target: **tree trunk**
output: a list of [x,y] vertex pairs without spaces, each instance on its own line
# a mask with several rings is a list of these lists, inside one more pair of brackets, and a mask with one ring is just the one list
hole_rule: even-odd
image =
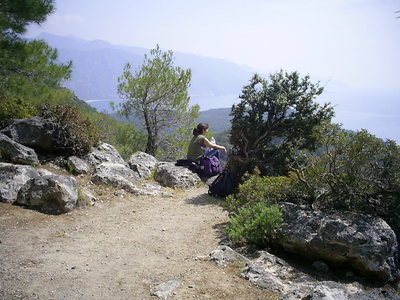
[[157,148],[155,144],[155,142],[154,138],[150,135],[148,135],[146,147],[146,151],[145,152],[150,155],[155,156],[155,155]]

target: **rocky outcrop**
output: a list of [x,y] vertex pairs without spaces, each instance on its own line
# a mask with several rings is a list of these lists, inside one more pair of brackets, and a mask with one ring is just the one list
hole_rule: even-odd
[[[247,258],[225,245],[221,245],[209,254],[210,259],[221,265],[236,264],[245,264],[244,270],[240,276],[248,280],[253,284],[259,287],[281,295],[278,299],[283,300],[296,300],[305,299],[312,300],[333,299],[337,300],[382,299],[389,299],[396,300],[400,299],[396,294],[388,290],[381,290],[377,289],[369,291],[362,289],[361,285],[356,282],[346,284],[329,280],[318,279],[299,270],[292,266],[283,259],[265,251],[258,251],[256,258],[251,259]],[[326,277],[325,272],[321,272],[321,278]]]
[[1,160],[16,164],[29,165],[38,165],[39,161],[38,157],[35,151],[32,149],[14,141],[4,134],[0,133],[0,156]]
[[[96,166],[92,176],[92,182],[99,184],[107,184],[116,187],[122,188],[132,193],[140,193],[136,185],[151,176],[154,171],[155,174],[154,179],[164,187],[175,188],[189,188],[197,186],[201,181],[200,177],[185,167],[176,167],[174,163],[164,162],[160,162],[151,155],[141,152],[136,153],[131,156],[128,164],[121,162],[122,158],[112,145],[103,144],[99,147],[94,149],[86,158],[90,163]],[[148,195],[148,192],[143,193]]]
[[199,176],[188,169],[184,167],[179,167],[174,165],[174,163],[161,162],[157,164],[156,171],[155,180],[159,182],[164,186],[172,188],[189,188],[197,186],[202,182]]
[[51,120],[38,117],[31,118],[23,119],[18,119],[14,120],[12,124],[0,131],[6,135],[14,141],[18,143],[33,149],[36,151],[43,152],[52,153],[57,151],[56,140],[57,142],[58,133],[56,129],[56,125]]
[[17,195],[16,204],[25,206],[51,214],[59,214],[69,212],[75,208],[78,198],[78,188],[76,180],[72,176],[54,175],[47,175],[33,178],[28,181],[22,186]]
[[[170,163],[159,163],[156,158],[143,152],[136,153],[131,156],[127,164],[117,150],[110,144],[104,143],[97,147],[93,147],[91,152],[84,157],[80,158],[73,156],[68,158],[65,166],[73,175],[85,174],[94,168],[92,176],[92,182],[99,184],[106,184],[123,189],[132,193],[139,193],[135,184],[139,179],[148,179],[157,169],[155,179],[165,187],[178,188],[187,188],[197,186],[201,181],[198,175],[191,172],[183,167],[177,167]],[[2,130],[3,142],[5,146],[1,146],[1,136],[0,139],[0,160],[23,164],[39,164],[35,150],[44,153],[52,153],[57,152],[57,126],[49,120],[38,117],[33,118],[14,120],[13,124]],[[149,191],[145,191],[144,194],[149,194]],[[32,147],[33,151],[26,147]]]
[[289,203],[282,203],[281,206],[285,220],[282,227],[278,231],[276,240],[286,251],[299,254],[307,259],[314,260],[321,259],[334,266],[345,266],[350,267],[360,275],[385,280],[394,280],[399,277],[398,270],[398,247],[396,237],[393,231],[383,219],[354,214],[328,215],[310,208]]
[[[49,164],[56,168],[64,168],[74,175],[90,173],[93,169],[91,176],[92,182],[96,184],[109,185],[136,195],[169,197],[174,193],[163,190],[162,185],[175,188],[185,188],[196,186],[199,181],[198,176],[182,167],[178,168],[170,164],[173,169],[170,173],[161,168],[162,175],[158,176],[161,184],[150,182],[149,178],[160,163],[152,156],[142,152],[134,153],[127,164],[117,150],[110,144],[104,143],[97,147],[94,147],[90,153],[82,158],[72,156]],[[23,168],[19,165],[3,164],[0,170],[0,175],[3,180],[0,184],[0,202],[12,202],[16,201],[18,191],[29,179],[40,176],[48,176],[55,175],[45,169]],[[34,144],[37,149],[54,149],[50,145],[50,130],[39,131],[45,127],[51,127],[46,121],[39,118],[17,120],[4,131],[18,139],[27,143]],[[1,152],[0,161],[12,160],[22,163],[26,162],[40,164],[35,151],[12,140],[4,134],[0,134],[0,146]],[[24,127],[33,124],[30,140],[20,132]],[[37,198],[31,204],[27,202],[22,205],[39,207]],[[93,203],[96,196],[85,197],[87,203]],[[48,143],[49,145],[39,145],[35,143]],[[55,210],[46,208],[41,211],[50,211]],[[69,209],[59,209],[61,213]],[[2,147],[1,140],[7,145]],[[25,151],[25,158],[21,158]]]
[[7,163],[0,163],[0,202],[10,203],[16,201],[17,194],[20,189],[25,183],[31,179],[39,176],[38,171],[34,167],[26,165],[18,165]]

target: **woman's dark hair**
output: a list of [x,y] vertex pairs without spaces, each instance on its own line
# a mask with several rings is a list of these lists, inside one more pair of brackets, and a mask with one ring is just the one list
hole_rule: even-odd
[[208,129],[209,127],[208,123],[199,123],[196,128],[193,129],[193,135],[197,136],[201,134],[204,129]]

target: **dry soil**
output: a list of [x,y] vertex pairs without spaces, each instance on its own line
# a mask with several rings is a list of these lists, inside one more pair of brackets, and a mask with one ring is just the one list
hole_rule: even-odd
[[240,276],[243,266],[236,264],[224,267],[209,260],[209,253],[217,247],[223,237],[223,230],[228,220],[227,214],[220,205],[219,201],[207,195],[207,185],[183,191],[177,191],[174,197],[151,197],[130,195],[109,188],[97,187],[96,194],[98,198],[95,205],[75,210],[70,213],[56,216],[44,214],[36,211],[5,203],[0,203],[0,299],[158,299],[151,292],[156,286],[171,279],[177,279],[181,283],[168,299],[276,299],[272,294],[254,286]]

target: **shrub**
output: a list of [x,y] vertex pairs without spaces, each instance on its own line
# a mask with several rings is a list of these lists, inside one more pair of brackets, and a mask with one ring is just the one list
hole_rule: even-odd
[[267,201],[271,203],[277,203],[280,201],[286,200],[289,198],[299,197],[300,192],[297,188],[292,179],[292,178],[283,176],[273,177],[266,177],[260,176],[258,171],[256,169],[254,174],[246,173],[243,177],[243,183],[239,185],[237,193],[227,197],[224,203],[225,208],[230,212],[236,212],[245,207],[250,207],[258,203]]
[[226,231],[229,237],[236,242],[246,242],[262,246],[267,244],[274,236],[274,230],[280,226],[283,220],[281,211],[277,204],[272,205],[267,202],[259,202],[252,206],[240,209],[236,214],[232,216],[229,224],[226,229]]
[[146,146],[146,136],[143,132],[139,131],[135,125],[133,124],[120,121],[110,115],[106,113],[102,112],[103,113],[91,113],[91,119],[93,124],[102,129],[102,134],[104,142],[108,143],[114,146],[118,151],[125,161],[129,160],[130,156],[134,153],[138,151],[144,151]]
[[18,98],[2,98],[0,101],[0,128],[7,126],[12,119],[17,119],[30,117],[34,116],[36,112],[36,108],[26,101],[22,99]]
[[59,131],[59,135],[56,142],[58,151],[66,155],[83,155],[89,152],[92,146],[98,145],[100,141],[100,133],[99,129],[93,126],[89,118],[82,115],[78,107],[70,105],[57,105],[53,106],[47,105],[42,105],[39,109],[39,115],[43,117],[51,119],[55,121]]
[[276,203],[286,196],[295,194],[291,184],[291,179],[288,177],[261,177],[257,168],[254,174],[246,173],[243,178],[243,183],[239,185],[238,192],[227,197],[224,204],[227,209],[231,214],[231,219],[226,231],[229,237],[236,242],[246,242],[261,245],[265,245],[273,237],[274,229],[278,228],[282,221],[282,214],[279,207]]
[[400,148],[392,141],[384,141],[363,130],[356,133],[343,131],[333,125],[322,129],[320,140],[323,151],[320,155],[305,155],[300,159],[298,155],[296,166],[292,165],[292,179],[308,193],[311,204],[320,208],[332,208],[344,210],[356,210],[361,212],[374,214],[386,208],[386,204],[394,199],[398,201],[400,197]]
[[251,171],[256,165],[260,169],[263,175],[273,176],[280,175],[288,175],[287,162],[290,158],[290,149],[315,149],[315,139],[312,135],[316,126],[326,121],[330,121],[334,114],[333,109],[328,103],[321,106],[314,99],[324,91],[317,83],[312,83],[309,75],[302,78],[298,72],[286,72],[282,71],[269,75],[269,80],[263,78],[258,74],[254,74],[248,85],[244,86],[239,97],[240,102],[232,106],[230,140],[234,150],[241,158],[240,176],[247,171]]
[[117,133],[115,137],[115,143],[112,143],[116,148],[125,160],[129,160],[132,154],[138,151],[144,151],[145,147],[146,137],[143,132],[140,132],[133,124],[129,123],[120,123],[116,125]]
[[320,148],[318,153],[312,153],[298,152],[295,162],[291,167],[292,171],[290,175],[293,183],[303,190],[310,205],[317,209],[328,210],[338,210],[356,212],[380,217],[388,223],[399,237],[400,230],[399,220],[400,214],[400,147],[393,141],[389,140],[385,141],[376,137],[365,130],[357,132],[348,132],[333,124],[328,124],[317,132]]

